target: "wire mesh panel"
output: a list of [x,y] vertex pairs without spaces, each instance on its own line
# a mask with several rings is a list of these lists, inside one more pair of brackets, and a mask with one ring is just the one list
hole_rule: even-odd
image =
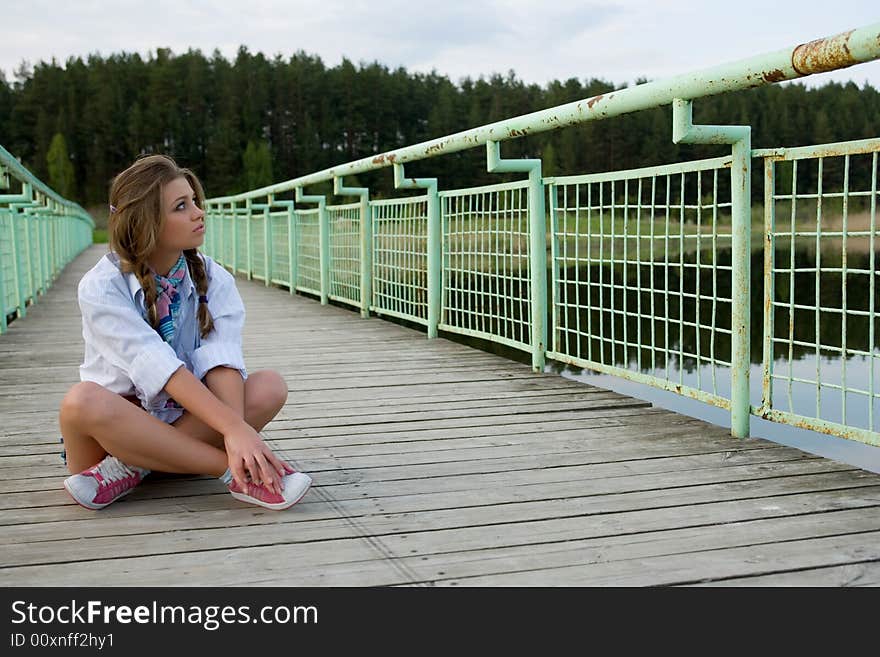
[[218,217],[215,210],[209,207],[205,209],[205,215],[204,219],[205,223],[205,238],[200,248],[200,252],[217,260],[217,246],[216,239],[217,233],[216,229],[218,224]]
[[361,271],[360,244],[361,240],[360,229],[360,202],[335,206],[327,206],[330,241],[330,283],[329,298],[361,307]]
[[552,228],[552,351],[548,357],[667,389],[730,409],[732,243],[729,157],[629,171],[548,179]]
[[250,221],[250,239],[251,271],[252,277],[259,280],[266,280],[266,263],[265,254],[266,250],[265,237],[265,214],[261,211],[251,214]]
[[528,182],[518,182],[441,193],[444,252],[443,257],[443,301],[441,329],[487,339],[530,351],[530,304]]
[[315,208],[295,211],[297,271],[296,289],[318,295],[321,295],[320,234],[319,210]]
[[10,313],[14,311],[17,305],[17,290],[15,265],[11,232],[13,217],[12,212],[0,210],[0,276],[2,280],[0,287],[4,292],[0,309],[6,313]]
[[427,293],[427,195],[409,198],[370,202],[372,225],[372,302],[369,308],[377,313],[394,316],[425,324],[428,316]]
[[270,212],[270,231],[269,238],[271,242],[270,275],[270,282],[283,285],[289,285],[290,271],[289,230],[290,224],[288,210]]
[[878,155],[880,140],[875,140],[785,150],[765,159],[765,228],[768,238],[765,244],[765,332],[762,403],[758,413],[764,417],[878,445],[880,437],[877,432],[880,392],[877,388],[880,359],[876,311],[878,303],[877,239]]
[[236,271],[247,274],[248,270],[248,222],[251,216],[244,211],[239,210],[234,217],[235,239],[235,256],[237,256],[235,264]]
[[234,245],[233,241],[235,237],[236,225],[235,217],[229,212],[224,212],[221,219],[222,223],[221,231],[223,231],[222,240],[222,246],[221,255],[223,264],[231,267],[234,255]]

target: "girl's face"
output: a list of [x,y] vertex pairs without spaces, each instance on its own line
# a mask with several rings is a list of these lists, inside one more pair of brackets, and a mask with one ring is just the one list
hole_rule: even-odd
[[186,178],[180,177],[165,185],[162,191],[162,208],[164,224],[159,236],[157,249],[167,253],[176,253],[201,246],[204,240],[204,211],[196,205],[196,195]]

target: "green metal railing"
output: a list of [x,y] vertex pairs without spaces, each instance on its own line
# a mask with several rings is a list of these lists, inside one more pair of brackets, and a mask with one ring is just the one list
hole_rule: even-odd
[[[553,325],[555,329],[550,358],[649,384],[731,410],[730,381],[718,381],[731,371],[733,300],[730,289],[719,289],[719,278],[731,278],[733,263],[722,260],[720,253],[732,250],[731,199],[719,195],[718,176],[730,170],[732,157],[722,158],[628,171],[548,179],[553,241]],[[695,385],[685,384],[683,367],[679,366],[677,377],[670,377],[670,364],[676,360],[680,364],[690,359],[697,368]],[[638,373],[622,367],[620,363],[635,363]],[[643,369],[664,371],[662,375],[641,373]],[[709,366],[706,378],[701,365]]]
[[[873,346],[877,337],[876,295],[878,291],[876,260],[879,139],[798,148],[754,151],[755,156],[763,158],[765,178],[764,218],[764,323],[762,403],[752,411],[761,417],[879,445],[874,403],[880,396],[877,386],[879,356]],[[861,406],[867,426],[857,427],[850,419],[853,407]],[[860,187],[853,182],[852,169],[867,171]],[[795,385],[810,393],[796,403],[792,392]],[[795,286],[795,279],[807,275],[811,286]],[[840,361],[840,367],[828,367],[831,356]],[[860,288],[868,294],[849,299]],[[774,356],[781,351],[784,361],[781,365]],[[805,181],[803,171],[815,174]],[[806,316],[808,322],[798,321],[797,315]],[[779,171],[782,164],[789,165],[784,173]],[[802,401],[811,397],[809,406]]]
[[[872,407],[880,397],[874,382],[880,354],[874,346],[876,190],[878,140],[803,149],[752,151],[749,126],[694,126],[691,102],[702,97],[793,79],[880,58],[880,28],[877,24],[738,62],[608,93],[354,161],[242,194],[208,200],[209,253],[230,269],[254,277],[265,275],[265,265],[281,253],[278,275],[266,275],[268,281],[360,308],[362,312],[401,318],[424,325],[430,338],[442,330],[492,340],[530,353],[534,370],[540,371],[548,358],[636,380],[729,409],[733,436],[748,436],[751,415],[799,425],[880,446]],[[673,142],[730,146],[724,157],[627,171],[544,179],[540,159],[512,160],[501,157],[501,143],[527,135],[668,105],[673,106]],[[404,164],[485,146],[487,172],[524,174],[518,182],[442,191],[438,179],[406,177]],[[751,258],[752,236],[751,164],[754,157],[765,161],[765,309],[763,353],[751,345]],[[775,253],[807,239],[813,241],[815,289],[835,275],[838,294],[833,302],[816,292],[808,304],[794,288],[793,273],[803,274],[790,255],[787,268]],[[846,174],[834,191],[823,185],[822,160],[852,156],[871,157],[870,189],[850,189]],[[397,190],[419,190],[415,196],[370,201],[368,189],[344,187],[344,177],[391,166]],[[780,407],[781,390],[806,385],[815,387],[815,408]],[[305,195],[304,187],[331,181],[336,196],[358,196],[360,201],[328,206],[325,195]],[[870,288],[871,300],[864,309],[847,302],[846,288],[856,275]],[[798,188],[797,161],[818,165],[819,191]],[[763,358],[763,400],[753,405],[750,393],[750,364]],[[829,384],[821,358],[831,351],[844,360],[842,380]],[[823,202],[839,200],[842,225],[831,232],[823,224]],[[870,240],[868,262],[853,266],[847,239]],[[870,407],[866,426],[857,426],[845,410],[853,397]],[[815,314],[813,338],[795,332],[795,313]],[[806,198],[814,203],[812,231],[795,224]],[[811,350],[817,362],[812,378],[797,372],[804,350]],[[854,383],[852,357],[868,361],[866,382]],[[843,412],[835,420],[824,405],[832,392],[842,399]],[[830,261],[823,251],[829,239],[837,240],[838,259]],[[855,321],[866,338],[857,344],[846,337]],[[775,185],[779,175],[792,176],[790,193]],[[788,226],[776,223],[780,207],[792,215]],[[836,319],[837,341],[826,337],[830,317]],[[860,210],[858,227],[849,219],[855,199]],[[278,229],[265,227],[277,208]],[[278,200],[292,191],[293,200]]]
[[10,319],[26,316],[28,306],[36,302],[39,296],[45,293],[66,264],[92,243],[94,221],[82,207],[61,197],[33,175],[0,145],[0,334],[5,332]]

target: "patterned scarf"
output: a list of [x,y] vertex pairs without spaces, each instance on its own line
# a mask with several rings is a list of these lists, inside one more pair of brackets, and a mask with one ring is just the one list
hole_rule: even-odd
[[186,259],[182,254],[178,261],[171,269],[167,276],[163,276],[154,272],[157,288],[158,296],[156,304],[159,320],[157,330],[163,339],[169,343],[173,340],[176,322],[180,307],[180,296],[178,288],[186,273]]

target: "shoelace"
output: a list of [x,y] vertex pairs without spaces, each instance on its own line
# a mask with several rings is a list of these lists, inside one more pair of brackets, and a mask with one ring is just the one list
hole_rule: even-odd
[[114,482],[130,477],[136,476],[136,473],[128,466],[113,456],[108,456],[91,470],[94,473],[100,474],[104,483],[108,485]]

